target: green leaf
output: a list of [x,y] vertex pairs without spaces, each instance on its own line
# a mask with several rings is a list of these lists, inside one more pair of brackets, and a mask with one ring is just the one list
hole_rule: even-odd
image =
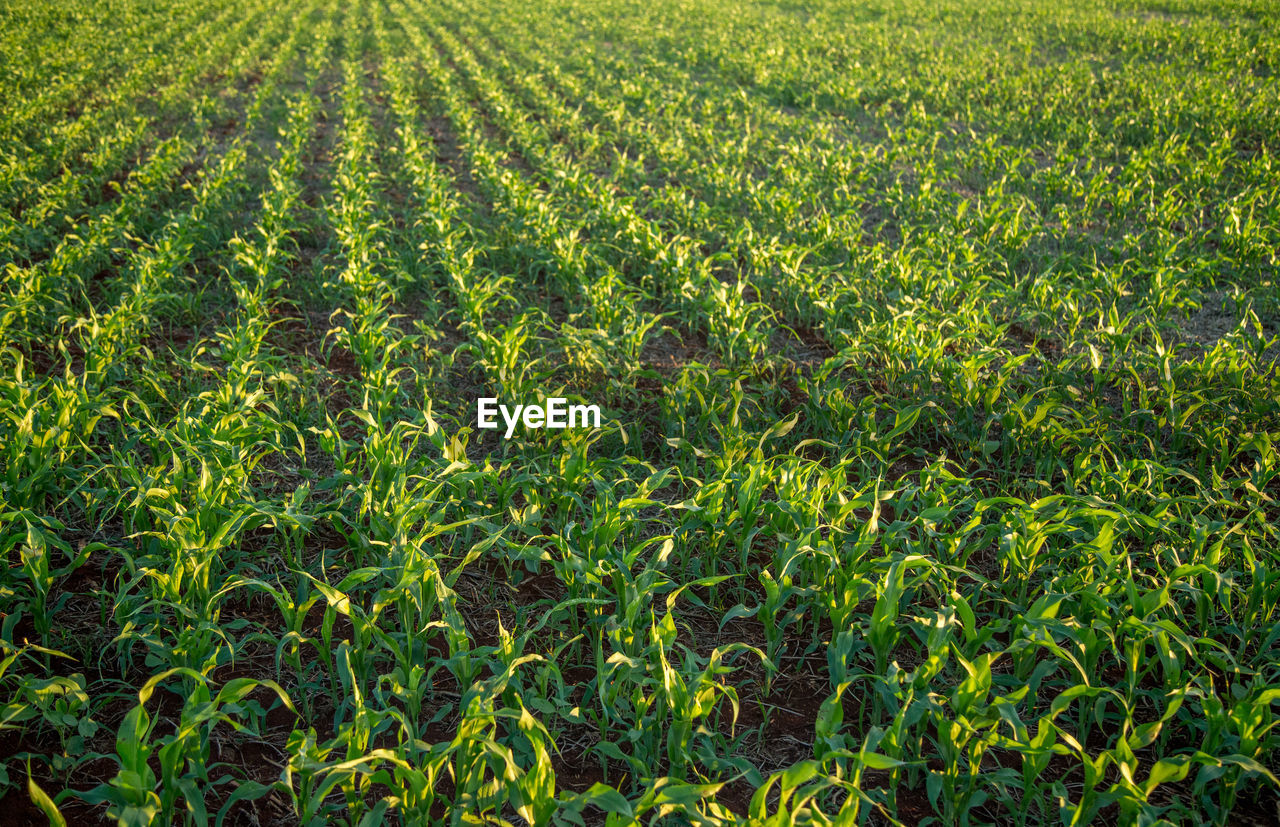
[[44,814],[52,827],[66,827],[66,821],[53,801],[32,778],[30,772],[30,760],[27,764],[28,777],[27,786],[28,794],[31,800]]

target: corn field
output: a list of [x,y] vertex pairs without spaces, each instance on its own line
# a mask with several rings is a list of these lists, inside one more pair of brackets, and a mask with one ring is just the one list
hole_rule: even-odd
[[[227,825],[1258,825],[1280,823],[1280,11],[1277,0],[277,0],[28,0],[0,6],[0,819],[14,824]],[[533,404],[552,397],[602,411],[599,427],[477,427],[477,399]]]

